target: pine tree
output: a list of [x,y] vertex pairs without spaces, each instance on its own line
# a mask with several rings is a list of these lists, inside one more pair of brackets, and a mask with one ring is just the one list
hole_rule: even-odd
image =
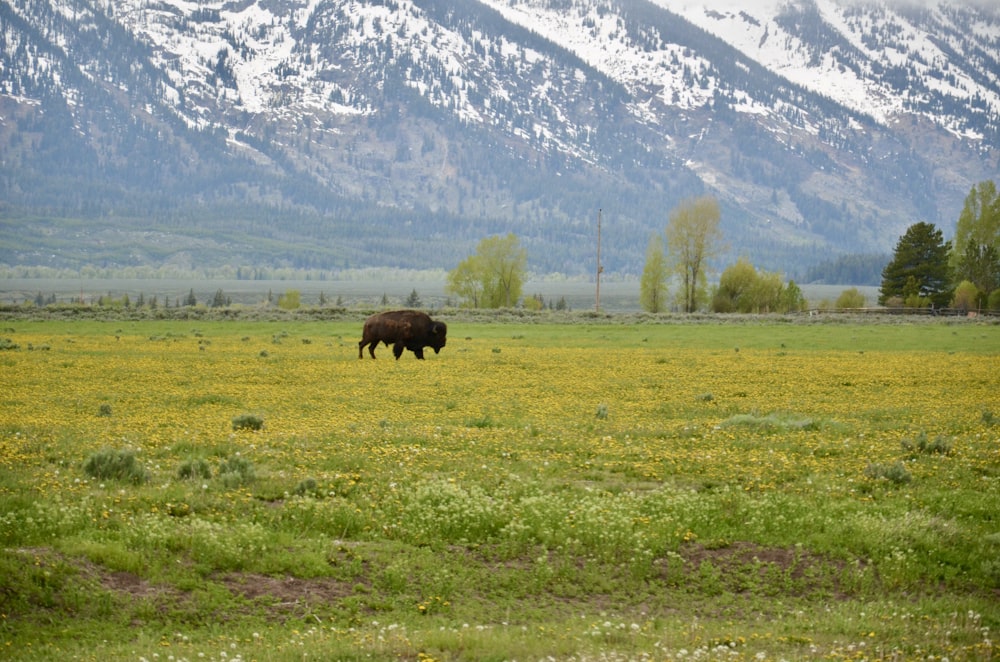
[[226,306],[226,298],[224,294],[222,288],[218,289],[213,298],[211,304],[211,308],[220,308]]
[[943,240],[942,232],[931,223],[920,222],[910,226],[897,243],[892,260],[883,270],[879,303],[885,305],[890,299],[901,299],[906,305],[915,307],[928,304],[938,307],[947,306],[951,295],[951,276],[948,261],[951,243]]

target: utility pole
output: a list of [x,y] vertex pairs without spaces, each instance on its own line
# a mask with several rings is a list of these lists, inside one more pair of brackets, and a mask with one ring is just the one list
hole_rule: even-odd
[[600,313],[600,280],[603,269],[601,262],[601,209],[598,210],[597,233],[597,254],[596,277],[596,288],[595,311]]

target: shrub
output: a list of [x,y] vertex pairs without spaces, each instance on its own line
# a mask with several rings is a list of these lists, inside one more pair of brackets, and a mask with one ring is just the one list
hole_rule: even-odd
[[299,308],[301,304],[301,294],[299,290],[290,289],[278,297],[278,307],[287,310],[295,310]]
[[794,430],[814,431],[820,429],[820,423],[809,417],[801,417],[790,414],[772,414],[761,416],[753,414],[736,414],[719,423],[721,428],[735,427],[764,432],[772,432]]
[[987,306],[989,310],[1000,310],[1000,287],[992,291],[987,298]]
[[912,476],[900,460],[890,465],[878,463],[869,464],[864,471],[865,476],[873,480],[885,480],[891,483],[899,485],[906,484],[912,480]]
[[255,469],[252,463],[248,460],[239,456],[235,456],[221,462],[218,471],[218,477],[226,487],[231,488],[238,487],[252,482],[256,479]]
[[318,484],[316,480],[312,478],[307,478],[301,481],[300,481],[293,492],[295,495],[300,496],[315,495],[318,490]]
[[947,455],[951,453],[952,447],[952,442],[941,435],[940,435],[925,445],[920,445],[920,451],[931,454],[942,454]]
[[941,435],[932,440],[928,440],[926,432],[921,432],[914,440],[904,439],[901,443],[904,451],[909,452],[917,452],[929,454],[940,454],[947,455],[951,453],[952,447],[951,441]]
[[149,478],[148,472],[137,460],[133,451],[105,449],[90,456],[84,464],[84,471],[90,477],[101,480],[116,480],[138,484],[145,483]]
[[112,414],[112,410],[111,405],[107,403],[104,403],[99,406],[98,411],[98,416],[103,417],[110,417]]
[[211,469],[209,463],[205,460],[201,458],[187,460],[178,467],[177,477],[183,480],[202,479],[207,479],[211,478]]
[[246,430],[259,431],[263,429],[264,425],[264,419],[258,416],[251,414],[243,414],[233,418],[232,423],[233,430]]
[[906,297],[903,302],[904,307],[911,308],[928,308],[931,306],[932,302],[930,298],[915,293]]
[[608,406],[605,402],[598,405],[596,412],[596,418],[603,420],[607,419],[608,415]]
[[865,296],[855,287],[843,291],[836,300],[835,307],[840,310],[847,309],[863,308],[866,304]]
[[977,310],[980,306],[980,300],[985,298],[976,285],[969,281],[965,280],[960,283],[955,289],[951,303],[951,307],[962,310]]

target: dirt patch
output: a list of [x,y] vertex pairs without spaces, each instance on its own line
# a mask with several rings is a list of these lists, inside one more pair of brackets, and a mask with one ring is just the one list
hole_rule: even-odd
[[702,590],[733,593],[756,592],[772,595],[780,593],[791,596],[802,597],[820,594],[830,597],[846,599],[850,590],[846,584],[853,571],[847,563],[799,548],[769,547],[747,542],[735,542],[723,546],[709,547],[699,544],[687,544],[681,547],[674,562],[664,558],[659,563],[669,583],[690,583]]
[[113,592],[125,594],[132,598],[153,598],[170,593],[179,594],[175,588],[155,585],[132,573],[121,571],[109,571],[88,562],[84,562],[80,564],[88,566],[85,574],[96,577],[101,586],[105,589]]
[[275,577],[250,573],[231,573],[217,578],[231,593],[252,600],[271,599],[275,606],[295,606],[305,604],[327,604],[338,601],[353,594],[354,589],[352,584],[331,578],[316,578],[302,579],[289,576]]
[[[85,558],[70,557],[48,548],[33,547],[14,550],[40,568],[64,568],[60,576],[71,577],[86,590],[99,590],[111,594],[115,600],[130,604],[142,601],[154,605],[157,611],[181,611],[196,610],[197,593],[168,584],[152,582],[132,572],[109,569]],[[234,597],[247,601],[246,611],[262,610],[274,617],[284,618],[291,614],[310,611],[315,608],[330,606],[355,593],[356,583],[325,577],[304,579],[288,576],[277,577],[245,572],[233,572],[210,577],[204,582],[225,587]]]
[[84,584],[95,586],[110,592],[123,594],[131,598],[153,598],[167,593],[178,594],[181,593],[172,587],[161,586],[153,584],[131,572],[110,570],[96,563],[84,558],[70,557],[49,548],[39,547],[32,547],[13,550],[25,557],[30,557],[33,563],[40,568],[68,568],[77,574]]
[[749,562],[757,562],[768,565],[773,565],[789,571],[795,576],[801,576],[809,567],[817,565],[829,565],[831,561],[813,553],[801,549],[791,548],[767,547],[752,543],[740,541],[717,547],[709,547],[699,544],[689,544],[682,547],[680,554],[690,564],[697,566],[703,561],[707,560],[722,566],[743,565]]

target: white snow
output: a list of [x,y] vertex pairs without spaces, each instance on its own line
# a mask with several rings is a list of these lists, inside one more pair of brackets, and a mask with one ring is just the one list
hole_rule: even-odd
[[[783,29],[775,18],[797,0],[651,0],[656,4],[680,16],[738,49],[744,55],[795,84],[822,95],[886,125],[907,109],[907,104],[918,100],[911,91],[899,92],[876,80],[868,68],[856,72],[842,63],[837,48],[822,54],[817,61],[812,58],[815,45],[805,43]],[[674,44],[662,44],[658,50],[644,51],[626,40],[615,16],[607,13],[602,17],[589,0],[578,0],[570,11],[551,9],[544,0],[480,0],[513,21],[576,53],[594,67],[625,84],[631,91],[659,87],[662,101],[684,109],[703,106],[715,92],[715,80],[707,80],[705,87],[689,85],[682,76],[685,67],[700,79],[710,63]],[[883,5],[880,20],[891,23],[897,30],[894,38],[905,50],[889,47],[877,52],[865,45],[864,34],[874,28],[870,13],[853,11],[859,6],[857,0],[815,0],[815,5],[826,26],[865,57],[864,68],[869,60],[885,67],[911,66],[921,73],[945,67],[948,58],[930,38],[889,5]],[[923,78],[929,88],[960,100],[980,95],[995,112],[1000,114],[1000,94],[977,83],[962,70],[953,66],[948,69],[957,82],[953,84],[926,74]],[[974,33],[1000,43],[1000,25],[976,21]],[[738,111],[765,114],[764,106],[751,101],[735,105]],[[934,8],[935,18],[947,22],[946,14]],[[871,9],[873,3],[859,5]],[[995,82],[1000,71],[991,75]]]
[[[454,30],[434,22],[411,0],[377,3],[366,0],[292,0],[240,3],[218,0],[116,0],[105,5],[121,23],[150,44],[172,87],[163,91],[164,99],[175,105],[194,126],[219,121],[219,110],[302,117],[315,113],[352,114],[374,112],[364,94],[321,74],[342,71],[339,63],[326,59],[323,48],[335,47],[348,59],[377,43],[389,45],[396,57],[404,53],[424,72],[405,82],[434,104],[449,108],[465,122],[495,122],[498,118],[492,99],[523,109],[528,102],[544,102],[547,116],[535,118],[534,136],[543,141],[562,140],[554,124],[567,118],[558,96],[563,88],[584,84],[586,73],[579,69],[562,81],[553,77],[528,100],[487,63],[503,59],[506,65],[552,77],[548,54],[506,34]],[[928,18],[918,26],[893,5],[873,0],[810,0],[828,31],[844,44],[823,52],[781,27],[778,16],[805,0],[650,0],[733,46],[745,57],[794,84],[817,93],[886,125],[936,94],[964,104],[975,98],[1000,115],[1000,73],[981,67],[974,73],[935,42],[935,37],[962,56],[965,35],[1000,46],[1000,25],[994,13],[973,17],[969,26],[955,26],[951,12],[940,8],[960,0],[924,0]],[[631,112],[643,121],[658,123],[662,105],[688,111],[709,104],[721,86],[739,85],[739,81],[717,81],[713,63],[704,55],[676,43],[636,43],[620,18],[599,0],[573,0],[569,8],[554,8],[548,0],[477,0],[513,22],[570,51],[629,90],[635,98]],[[296,33],[316,17],[325,20],[335,11],[345,14],[351,28],[337,44],[310,44],[306,54],[296,42]],[[873,73],[873,68],[901,67],[915,70],[926,89],[896,90]],[[736,112],[779,117],[780,109],[748,92],[730,88]],[[224,54],[236,86],[219,90],[213,69]],[[922,113],[950,130],[970,136],[953,118]],[[951,30],[942,36],[924,32],[927,20]],[[60,0],[51,0],[56,10],[68,16],[74,9]],[[888,34],[871,47],[871,33]],[[586,129],[566,126],[567,137]],[[442,77],[429,76],[427,71],[442,71]],[[361,68],[377,63],[357,62]]]

